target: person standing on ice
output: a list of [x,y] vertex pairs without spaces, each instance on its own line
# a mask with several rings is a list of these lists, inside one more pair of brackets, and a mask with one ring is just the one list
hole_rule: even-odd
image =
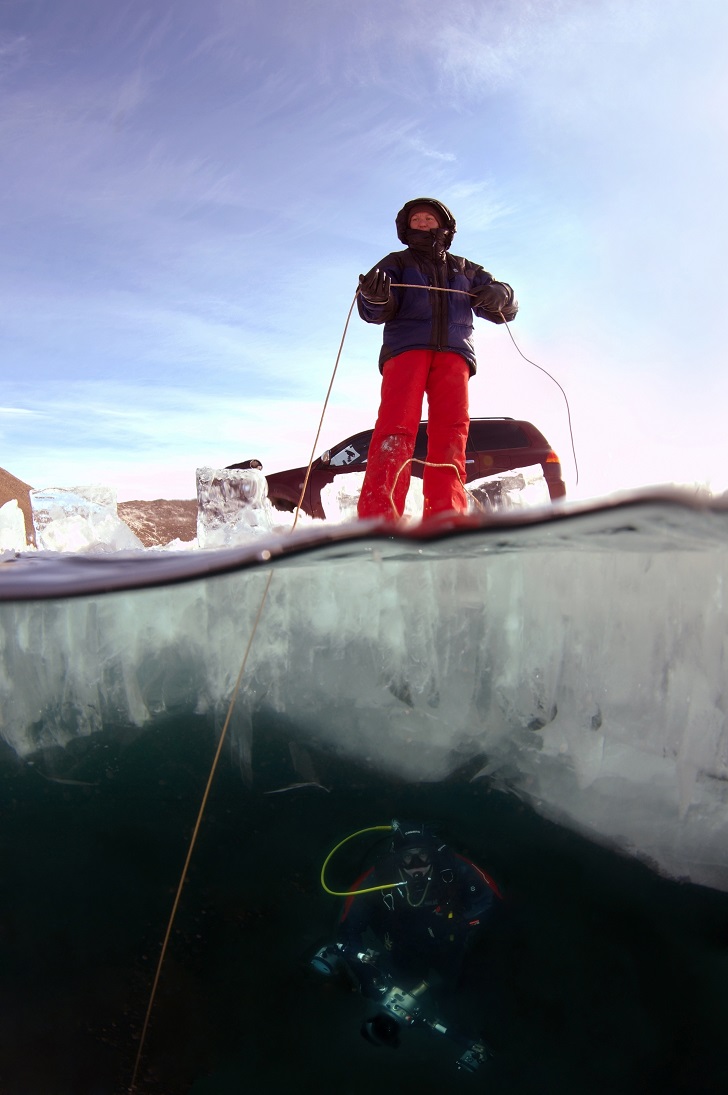
[[496,323],[510,322],[519,310],[512,288],[469,260],[448,253],[457,225],[450,210],[437,199],[419,198],[408,201],[396,216],[397,236],[407,249],[388,254],[368,274],[359,276],[358,310],[363,321],[385,325],[379,367],[383,379],[379,412],[368,454],[366,474],[358,506],[360,518],[380,517],[395,520],[402,516],[410,479],[412,458],[425,393],[428,398],[428,447],[423,479],[424,518],[446,513],[463,513],[468,509],[465,491],[465,450],[469,426],[468,380],[477,371],[473,340],[473,314]]

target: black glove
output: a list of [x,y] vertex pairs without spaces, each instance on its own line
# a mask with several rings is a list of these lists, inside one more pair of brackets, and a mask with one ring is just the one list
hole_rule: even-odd
[[385,304],[389,301],[391,280],[390,276],[385,272],[376,268],[367,275],[360,275],[359,280],[361,296],[369,303],[378,304]]
[[498,313],[502,311],[512,304],[514,295],[511,287],[504,283],[494,281],[476,289],[471,300],[472,308],[482,308],[489,312]]

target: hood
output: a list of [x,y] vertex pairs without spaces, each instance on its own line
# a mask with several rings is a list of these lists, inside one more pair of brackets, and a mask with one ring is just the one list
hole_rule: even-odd
[[426,198],[413,199],[407,202],[398,213],[395,220],[397,235],[401,242],[408,246],[409,242],[407,235],[410,212],[413,207],[425,204],[432,207],[433,211],[443,223],[443,245],[445,250],[449,249],[456,230],[456,221],[450,210],[441,202],[436,199]]
[[415,820],[404,820],[392,819],[392,840],[390,848],[393,853],[400,853],[408,848],[421,847],[436,849],[441,844],[434,827],[431,823]]

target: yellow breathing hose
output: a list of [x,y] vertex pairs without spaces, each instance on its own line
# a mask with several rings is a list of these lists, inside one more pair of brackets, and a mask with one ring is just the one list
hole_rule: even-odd
[[393,825],[380,825],[363,829],[351,834],[338,843],[327,856],[322,867],[320,877],[321,885],[325,892],[333,896],[342,897],[348,897],[400,887],[406,884],[403,880],[386,884],[374,886],[351,891],[334,891],[327,886],[325,879],[325,871],[331,859],[340,848],[349,841],[362,834],[377,831],[393,831]]

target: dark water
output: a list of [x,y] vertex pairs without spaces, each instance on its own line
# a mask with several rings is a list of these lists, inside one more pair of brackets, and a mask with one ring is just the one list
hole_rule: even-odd
[[[728,895],[660,879],[643,866],[613,854],[540,819],[519,799],[467,781],[467,772],[442,785],[398,785],[327,756],[312,757],[328,793],[308,789],[270,796],[266,791],[294,779],[285,727],[258,725],[251,788],[226,753],[222,757],[170,942],[139,1073],[137,1091],[166,1095],[241,1092],[487,1091],[491,1093],[725,1093],[724,1034],[728,1017]],[[168,720],[136,737],[112,731],[24,765],[8,755],[0,765],[2,796],[0,1090],[7,1095],[104,1095],[128,1090],[161,942],[215,747],[214,731],[204,721]],[[495,920],[473,951],[456,1009],[458,1022],[486,1033],[497,1056],[476,1075],[456,1072],[454,1046],[429,1031],[407,1031],[398,1050],[370,1047],[358,1031],[371,1006],[347,989],[320,981],[307,968],[307,957],[331,935],[339,905],[319,888],[319,869],[328,850],[349,832],[399,816],[438,818],[454,845],[493,873],[506,895]],[[367,842],[348,845],[333,869],[345,885],[361,865]]]

